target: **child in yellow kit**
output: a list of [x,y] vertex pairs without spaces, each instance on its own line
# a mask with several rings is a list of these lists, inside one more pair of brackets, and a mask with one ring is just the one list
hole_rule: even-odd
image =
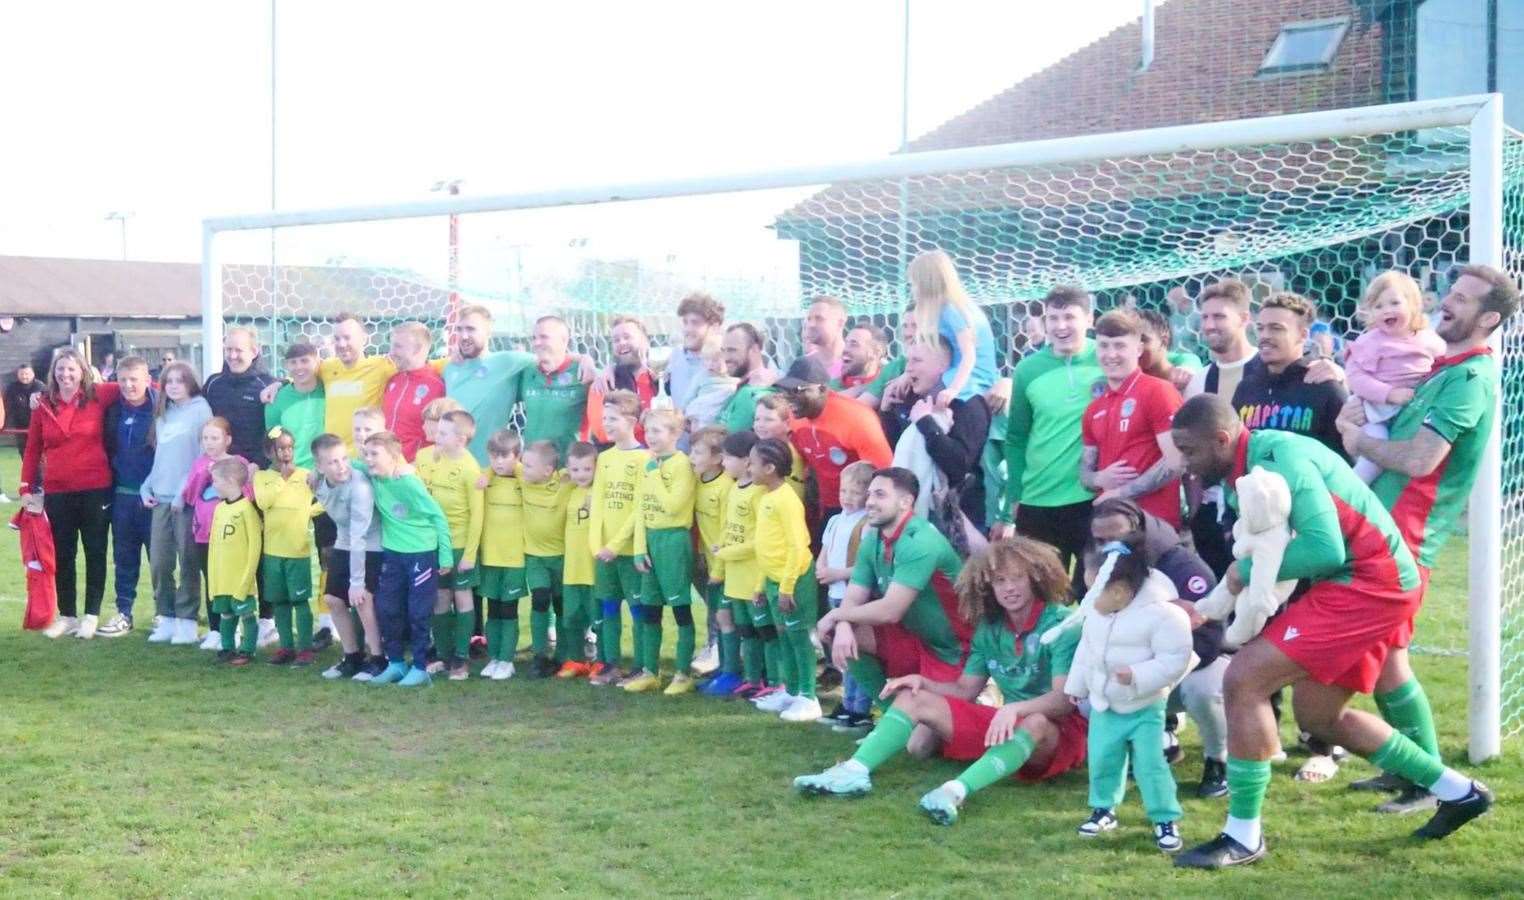
[[627,681],[638,675],[641,640],[644,630],[641,608],[641,573],[636,569],[633,543],[637,512],[637,493],[649,454],[634,437],[640,413],[640,399],[631,391],[613,391],[604,397],[603,414],[604,430],[614,446],[599,453],[592,490],[591,517],[588,534],[589,547],[595,558],[595,596],[599,603],[602,620],[599,642],[600,660],[606,667],[589,680],[596,685],[609,685],[620,681],[619,665],[622,632],[621,607],[627,602],[630,608],[637,664]]
[[449,669],[450,681],[466,680],[469,676],[468,661],[473,621],[474,589],[478,580],[476,565],[484,521],[484,497],[477,485],[482,470],[465,448],[476,432],[474,418],[462,409],[445,414],[436,426],[436,444],[427,455],[422,448],[415,459],[416,472],[446,516],[450,529],[455,565],[449,574],[441,577],[433,621],[434,642],[441,660],[430,664],[430,671]]
[[711,571],[711,580],[719,576],[741,646],[743,680],[730,695],[749,700],[781,690],[780,646],[775,628],[765,605],[757,605],[752,601],[762,586],[755,551],[756,508],[763,492],[762,487],[751,480],[750,453],[758,438],[750,430],[730,433],[725,439],[722,449],[723,467],[735,482],[727,496],[723,541],[711,549],[720,572]]
[[480,548],[479,580],[481,597],[487,602],[485,633],[489,661],[480,674],[494,680],[506,680],[514,675],[513,659],[519,640],[518,606],[525,591],[525,515],[520,463],[522,440],[516,431],[503,429],[490,436],[487,447],[490,466],[477,484],[484,489],[484,517]]
[[563,566],[562,570],[563,614],[558,620],[557,656],[565,661],[557,674],[559,678],[593,677],[611,669],[611,665],[602,661],[601,639],[599,643],[599,661],[590,665],[582,660],[583,638],[590,624],[595,634],[601,634],[601,616],[594,595],[594,559],[589,544],[589,531],[592,518],[592,487],[594,482],[598,452],[593,444],[578,441],[568,447],[566,475],[570,485],[565,502]]
[[702,591],[712,632],[718,630],[719,670],[699,691],[707,696],[727,696],[741,684],[738,636],[724,596],[723,563],[715,558],[714,548],[723,543],[728,496],[736,480],[724,470],[722,451],[726,433],[723,427],[711,426],[697,430],[690,439],[690,458],[697,480],[694,509],[695,526],[700,552],[696,557],[694,584]]
[[[227,457],[212,464],[210,472],[213,486],[221,499],[214,508],[209,540],[206,584],[212,611],[220,615],[219,628],[221,647],[217,660],[239,667],[246,666],[253,660],[258,634],[255,588],[262,550],[262,527],[259,515],[251,501],[243,495],[249,479],[248,465],[239,457]],[[234,650],[235,631],[242,624],[242,639],[238,651]]]
[[645,465],[638,492],[639,511],[634,530],[635,565],[642,574],[641,605],[645,628],[638,647],[638,674],[625,685],[627,692],[646,692],[660,689],[659,664],[663,629],[662,608],[670,605],[678,628],[675,675],[664,693],[676,696],[696,689],[689,673],[697,634],[691,609],[693,552],[691,535],[697,479],[687,455],[676,448],[686,421],[673,409],[652,409],[645,414],[643,421],[650,458]]
[[753,481],[764,489],[757,505],[756,556],[764,584],[755,601],[767,604],[774,626],[781,628],[781,663],[787,692],[756,700],[757,708],[777,713],[786,722],[813,722],[823,715],[816,694],[816,655],[811,639],[818,613],[818,585],[814,579],[809,533],[803,504],[793,490],[783,489],[791,469],[790,446],[777,438],[758,441],[751,451],[750,470]]
[[[309,471],[294,465],[295,439],[291,432],[277,425],[267,434],[266,449],[272,468],[255,473],[253,480],[254,501],[263,516],[263,556],[261,570],[264,596],[271,605],[279,637],[279,649],[268,659],[272,665],[310,666],[316,657],[312,648],[313,618],[310,604],[313,582],[311,567],[313,545],[310,529],[310,520],[322,512],[309,483]],[[295,620],[295,633],[293,637],[293,613]]]
[[[569,648],[562,584],[568,497],[573,486],[566,473],[557,469],[559,455],[555,442],[544,440],[532,443],[525,449],[521,466],[524,513],[525,574],[532,605],[531,630],[534,677],[547,677],[557,674]],[[555,659],[550,654],[549,630],[552,609],[556,615],[557,637]],[[575,639],[578,649],[588,623],[584,621]]]

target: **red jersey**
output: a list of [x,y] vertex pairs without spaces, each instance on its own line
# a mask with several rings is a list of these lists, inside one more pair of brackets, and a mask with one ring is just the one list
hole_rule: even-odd
[[820,415],[814,419],[794,418],[791,429],[792,442],[814,473],[819,488],[821,504],[827,509],[840,508],[839,491],[841,470],[861,458],[878,468],[890,466],[893,456],[876,413],[868,407],[834,392],[827,394],[826,404]]
[[111,488],[113,473],[106,454],[104,438],[104,417],[106,409],[118,399],[121,391],[116,383],[107,382],[94,385],[94,399],[85,401],[82,390],[71,402],[55,406],[45,393],[31,416],[19,487],[22,493],[35,492],[39,486],[48,494]]
[[432,366],[426,365],[414,370],[396,373],[386,382],[381,402],[386,428],[399,437],[406,460],[412,463],[417,452],[425,443],[423,424],[423,409],[434,400],[445,396],[445,384],[440,374]]
[[[1144,373],[1140,370],[1128,378],[1119,389],[1112,389],[1103,381],[1096,386],[1100,392],[1088,406],[1082,420],[1082,442],[1085,447],[1095,447],[1099,452],[1096,469],[1101,470],[1119,461],[1127,463],[1140,475],[1163,459],[1157,436],[1170,431],[1173,416],[1182,404],[1181,396],[1169,381]],[[1178,528],[1181,524],[1179,480],[1175,479],[1151,493],[1135,499],[1144,510]]]

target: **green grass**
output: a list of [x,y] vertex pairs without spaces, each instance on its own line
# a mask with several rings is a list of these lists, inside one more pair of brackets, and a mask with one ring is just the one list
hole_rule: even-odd
[[[1481,771],[1502,801],[1496,813],[1442,844],[1418,845],[1406,836],[1419,821],[1372,815],[1372,799],[1344,788],[1369,767],[1351,762],[1331,786],[1299,785],[1290,779],[1300,759],[1278,766],[1266,810],[1271,857],[1252,869],[1217,875],[1176,871],[1154,850],[1134,792],[1120,811],[1124,827],[1108,838],[1083,843],[1072,829],[1086,814],[1083,772],[1040,786],[997,786],[974,798],[955,828],[933,827],[914,808],[919,795],[958,771],[948,762],[895,761],[879,771],[871,797],[851,802],[806,801],[791,794],[789,779],[850,755],[852,743],[817,726],[786,726],[733,702],[640,696],[565,682],[442,683],[417,693],[322,681],[315,670],[217,669],[204,651],[145,646],[143,630],[117,641],[50,640],[19,630],[22,591],[14,539],[0,539],[0,799],[0,893],[7,895],[433,895],[894,896],[1169,895],[1361,897],[1511,893],[1524,879],[1517,836],[1523,824],[1519,744]],[[1457,763],[1464,752],[1465,660],[1422,656],[1417,663],[1435,705],[1447,757]],[[1438,607],[1463,605],[1464,547],[1453,547],[1437,570],[1431,602],[1446,628],[1464,626]],[[1192,843],[1216,833],[1226,802],[1185,799],[1184,835]],[[1193,729],[1178,775],[1191,787],[1200,770]],[[4,484],[15,484],[14,459],[0,461]],[[152,617],[145,589],[137,606],[140,623]]]

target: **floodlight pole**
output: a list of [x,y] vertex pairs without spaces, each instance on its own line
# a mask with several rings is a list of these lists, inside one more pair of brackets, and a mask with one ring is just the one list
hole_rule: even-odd
[[[1503,493],[1501,435],[1504,426],[1501,385],[1495,397],[1494,425],[1484,451],[1470,500],[1468,528],[1469,572],[1468,709],[1469,727],[1468,755],[1474,764],[1498,756],[1501,749],[1501,649]],[[1470,121],[1470,185],[1469,240],[1470,262],[1504,269],[1503,236],[1503,143],[1505,134],[1502,94],[1492,93]],[[1488,340],[1501,369],[1504,325],[1495,331]]]
[[[454,325],[458,321],[460,305],[459,288],[459,212],[451,212],[448,216],[448,238],[447,279],[449,294],[446,317],[447,344],[453,348],[454,342]],[[459,196],[462,179],[456,178],[435,182],[430,192],[446,191],[450,196]]]
[[[910,69],[910,45],[911,31],[910,24],[911,0],[904,0],[903,14],[902,61],[902,86],[899,154],[908,153]],[[909,184],[907,179],[902,178],[899,183],[898,214],[898,273],[902,290],[908,290],[906,279],[908,265],[909,243],[908,228]]]

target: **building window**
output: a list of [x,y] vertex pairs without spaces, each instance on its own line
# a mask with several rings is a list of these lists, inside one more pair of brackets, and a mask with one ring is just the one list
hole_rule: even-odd
[[1273,76],[1323,71],[1329,67],[1349,27],[1350,21],[1347,16],[1330,19],[1295,22],[1284,25],[1265,57],[1258,72],[1259,76]]

